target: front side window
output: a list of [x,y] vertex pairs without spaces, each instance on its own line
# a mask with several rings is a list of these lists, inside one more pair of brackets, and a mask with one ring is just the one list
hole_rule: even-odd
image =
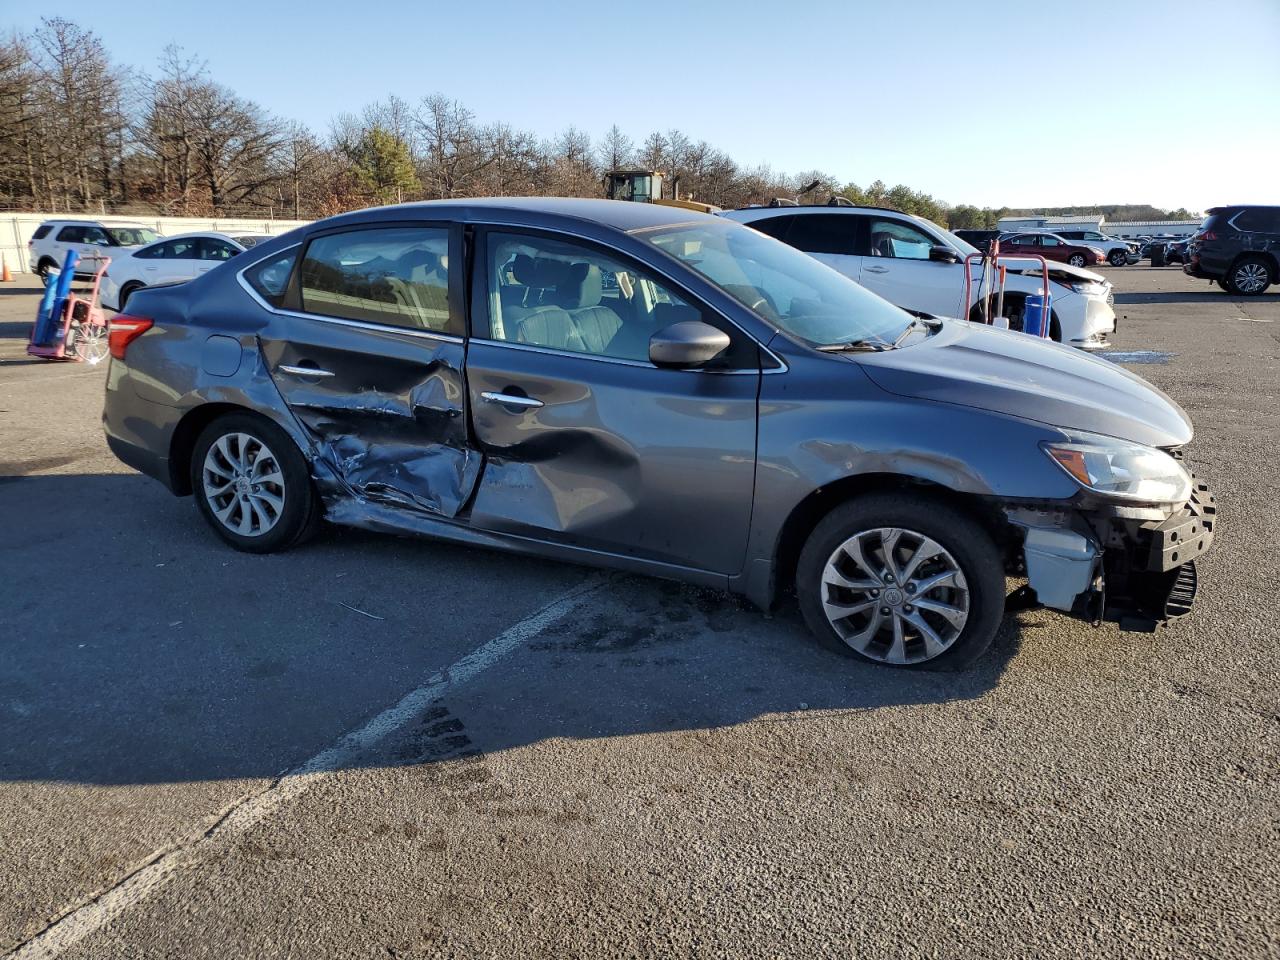
[[928,260],[933,243],[933,239],[914,226],[898,220],[876,218],[870,221],[869,230],[869,246],[872,256],[919,260]]
[[637,232],[637,236],[697,272],[747,308],[780,329],[815,346],[833,346],[857,340],[878,339],[892,342],[912,320],[908,314],[831,268],[795,248],[728,220],[690,225],[663,227]]
[[222,261],[231,259],[240,252],[238,248],[227,242],[216,238],[202,238],[200,246],[200,259]]
[[1055,237],[1047,235],[1041,235],[1038,239],[1040,246],[1048,247],[1061,245],[1061,242]]
[[297,255],[297,249],[295,248],[279,256],[262,262],[251,267],[244,272],[244,277],[257,293],[267,302],[273,306],[279,307],[283,300]]
[[449,237],[447,228],[397,227],[357,230],[320,237],[311,242],[300,267],[301,308],[309,313],[415,329],[461,334],[461,323],[452,317],[448,295]]
[[198,238],[176,238],[150,248],[149,258],[166,259],[198,259]]
[[[648,362],[650,337],[670,324],[691,319],[721,325],[653,275],[594,248],[539,236],[495,233],[488,237],[489,337],[496,340],[609,358]],[[733,347],[706,367],[754,365],[754,356],[744,361],[741,347]],[[737,345],[746,338],[729,333]]]
[[146,227],[108,227],[105,232],[109,238],[110,243],[117,246],[137,246],[150,243],[160,239],[160,235],[154,230]]
[[814,254],[856,255],[856,239],[858,220],[857,215],[823,214],[797,215],[786,239],[787,244],[807,253]]

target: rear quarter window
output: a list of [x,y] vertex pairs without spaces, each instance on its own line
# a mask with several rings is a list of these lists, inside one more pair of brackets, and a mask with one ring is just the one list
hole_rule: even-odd
[[1237,229],[1248,232],[1280,232],[1280,210],[1274,210],[1263,208],[1256,208],[1243,211],[1231,220]]
[[32,239],[38,240],[43,238],[49,234],[52,229],[52,225],[48,224],[41,224],[35,231],[32,236]]
[[295,248],[279,256],[263,261],[248,268],[244,273],[244,278],[262,299],[273,306],[279,307],[283,300],[299,250]]

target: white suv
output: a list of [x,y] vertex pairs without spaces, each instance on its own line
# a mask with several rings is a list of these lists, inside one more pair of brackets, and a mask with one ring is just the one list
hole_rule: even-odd
[[[811,255],[901,308],[937,316],[976,319],[982,314],[981,302],[992,294],[993,276],[983,285],[982,272],[977,266],[962,308],[963,259],[978,250],[930,220],[881,208],[817,206],[805,207],[751,208],[725,212],[720,215],[751,226]],[[1115,328],[1111,283],[1102,275],[1065,264],[1049,263],[1052,297],[1050,334],[1055,341],[1087,349],[1102,348]],[[1003,309],[1012,329],[1021,330],[1024,300],[1044,286],[1039,262],[1025,259],[1009,263]]]
[[1054,230],[1056,235],[1103,251],[1109,264],[1113,266],[1131,265],[1139,262],[1139,246],[1135,244],[1091,230]]
[[97,270],[95,261],[103,257],[118,257],[122,251],[133,249],[160,239],[160,235],[152,229],[141,224],[129,223],[105,224],[99,221],[66,219],[45,221],[37,228],[28,244],[28,263],[32,271],[43,277],[51,269],[62,269],[68,250],[76,250],[84,267],[77,268],[77,274],[89,275]]

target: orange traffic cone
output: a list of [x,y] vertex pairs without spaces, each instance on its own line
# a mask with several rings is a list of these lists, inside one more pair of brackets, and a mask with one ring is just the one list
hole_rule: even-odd
[[0,254],[0,282],[13,282],[13,277],[7,264],[7,260],[1,252]]

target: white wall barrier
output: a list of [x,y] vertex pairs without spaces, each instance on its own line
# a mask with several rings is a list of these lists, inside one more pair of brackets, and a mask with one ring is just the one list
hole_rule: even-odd
[[162,235],[169,236],[198,231],[212,231],[228,233],[262,233],[277,235],[312,221],[270,219],[127,216],[108,215],[104,216],[33,213],[0,214],[0,249],[11,271],[33,271],[35,265],[28,262],[28,244],[36,228],[46,220],[57,219],[92,221],[106,225],[119,224],[139,224],[153,228]]

